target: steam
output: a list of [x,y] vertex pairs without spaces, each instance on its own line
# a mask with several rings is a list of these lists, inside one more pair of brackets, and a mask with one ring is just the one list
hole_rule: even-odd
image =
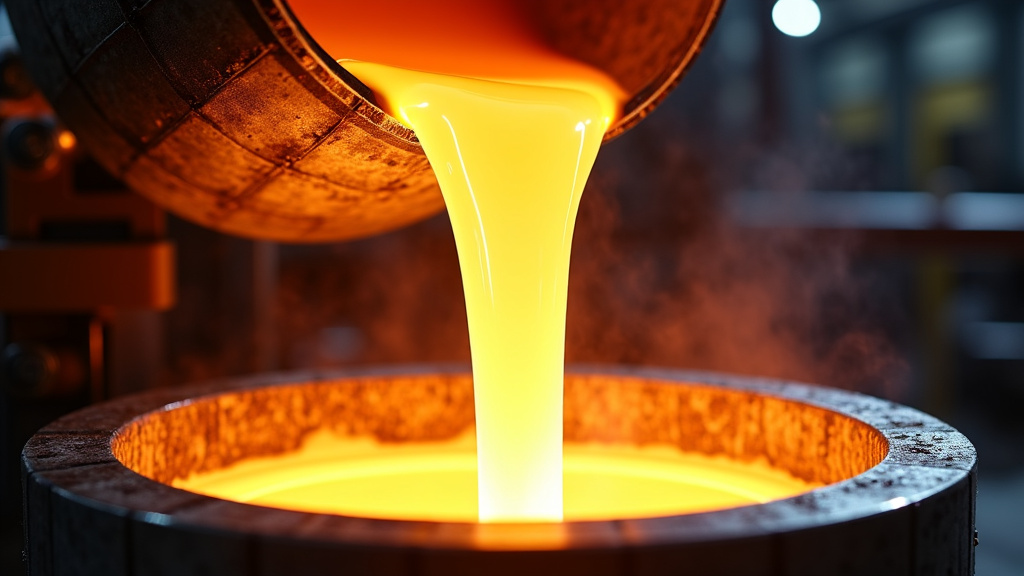
[[[856,277],[849,258],[850,244],[821,244],[809,235],[791,231],[749,231],[735,228],[710,213],[702,216],[705,220],[652,250],[649,243],[636,240],[637,233],[625,234],[615,218],[614,200],[600,195],[603,205],[591,201],[583,215],[578,237],[601,238],[598,242],[579,241],[573,264],[568,318],[567,353],[569,362],[645,364],[714,370],[815,382],[887,396],[900,396],[908,374],[907,366],[896,350],[884,326],[875,324],[878,290],[866,279]],[[687,210],[689,202],[681,198],[679,210]]]
[[[760,148],[727,156],[691,146],[668,132],[680,127],[669,122],[638,130],[626,147],[613,142],[582,204],[574,246],[567,331],[567,357],[570,362],[620,363],[686,367],[809,381],[898,399],[908,392],[909,368],[898,341],[908,320],[886,273],[864,268],[855,256],[861,244],[855,232],[830,232],[826,238],[807,230],[742,228],[731,222],[721,208],[729,188],[744,180],[780,189],[779,202],[807,187],[809,182],[836,175],[820,173],[824,165],[834,171],[856,171],[856,165],[835,155],[823,160],[828,151],[790,155]],[[755,166],[752,174],[734,175],[741,166]]]

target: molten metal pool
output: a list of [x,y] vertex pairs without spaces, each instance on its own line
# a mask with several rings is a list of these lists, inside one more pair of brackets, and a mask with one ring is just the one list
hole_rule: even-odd
[[[285,455],[249,459],[222,470],[196,474],[172,484],[179,488],[233,501],[298,510],[374,518],[451,522],[476,522],[478,517],[476,443],[471,432],[450,441],[381,443],[371,438],[348,438],[322,431],[308,438],[299,450]],[[817,486],[771,467],[764,460],[749,462],[682,452],[668,445],[642,447],[623,443],[568,443],[564,445],[564,492],[566,521],[607,520],[678,515],[767,502],[805,492]]]

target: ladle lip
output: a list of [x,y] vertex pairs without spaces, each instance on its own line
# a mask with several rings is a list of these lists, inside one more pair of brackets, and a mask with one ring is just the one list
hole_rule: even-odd
[[[286,0],[259,0],[273,5],[271,12],[274,16],[284,16],[281,21],[297,33],[280,38],[283,45],[301,59],[310,59],[316,62],[315,69],[310,66],[306,66],[329,90],[345,99],[344,89],[339,91],[339,84],[350,91],[358,103],[352,110],[365,117],[386,132],[406,142],[419,144],[415,133],[383,110],[378,104],[373,91],[329,55],[306,29],[292,11]],[[704,46],[719,17],[725,0],[703,0],[708,7],[701,13],[704,17],[691,44],[675,53],[668,67],[624,103],[621,116],[609,127],[602,141],[610,141],[634,126],[656,108],[679,83]]]
[[311,538],[328,544],[447,550],[579,550],[688,544],[756,538],[794,532],[910,510],[932,496],[975,480],[977,455],[972,444],[951,426],[912,408],[857,393],[783,381],[707,372],[628,367],[577,367],[569,373],[579,377],[618,377],[686,386],[714,386],[811,405],[861,421],[881,433],[890,447],[881,463],[855,477],[794,497],[764,504],[689,515],[629,520],[582,521],[557,524],[515,525],[383,520],[297,512],[226,501],[185,491],[143,477],[118,462],[111,448],[120,430],[137,418],[225,393],[269,387],[357,379],[466,375],[465,366],[416,365],[363,368],[322,372],[273,373],[171,389],[159,389],[92,406],[61,418],[40,431],[26,445],[22,458],[27,489],[44,488],[79,506],[152,526],[173,526],[185,530],[241,532],[259,538],[290,539]]
[[624,106],[625,113],[607,131],[604,138],[606,142],[615,138],[638,123],[655,109],[681,81],[701,51],[718,21],[725,0],[706,0],[710,5],[705,13],[706,17],[692,44],[678,55],[672,66],[632,97]]
[[277,34],[282,46],[296,57],[308,72],[328,90],[350,106],[351,110],[382,130],[386,134],[405,144],[421,150],[418,139],[413,131],[385,112],[377,103],[373,91],[331,57],[307,31],[285,0],[257,0],[262,6],[262,11],[271,26],[279,31],[288,30],[283,34]]

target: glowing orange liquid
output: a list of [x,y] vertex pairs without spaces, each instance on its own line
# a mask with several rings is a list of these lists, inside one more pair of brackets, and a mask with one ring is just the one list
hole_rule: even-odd
[[387,0],[380,2],[340,2],[336,0],[289,0],[288,4],[306,30],[327,53],[333,57],[456,76],[499,79],[544,77],[551,79],[577,78],[581,75],[607,81],[603,74],[549,48],[531,21],[529,11],[536,0]]

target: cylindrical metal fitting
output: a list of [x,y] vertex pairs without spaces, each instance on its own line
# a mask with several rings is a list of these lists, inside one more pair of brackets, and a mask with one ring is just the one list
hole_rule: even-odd
[[[6,3],[30,73],[60,117],[105,168],[162,207],[206,226],[238,235],[287,241],[328,241],[365,236],[414,222],[439,211],[443,204],[433,175],[415,135],[377,107],[370,92],[319,49],[291,14],[284,0],[11,0]],[[632,96],[609,136],[620,133],[648,113],[678,81],[710,30],[723,0],[676,1],[563,0],[537,3],[536,17],[555,49],[603,69]]]
[[170,482],[197,472],[220,469],[250,457],[289,453],[319,429],[387,442],[445,439],[464,433],[474,424],[472,386],[469,374],[392,368],[329,374],[289,374],[230,380],[197,388],[159,390],[98,405],[60,419],[35,435],[23,453],[30,574],[100,573],[105,574],[433,574],[738,575],[972,574],[977,459],[973,446],[953,428],[921,412],[883,400],[827,388],[742,377],[649,369],[625,369],[567,374],[565,390],[565,441],[674,446],[682,451],[742,461],[761,460],[821,487],[792,498],[711,512],[655,518],[524,525],[380,520],[284,510],[231,502],[172,488]]
[[36,120],[23,120],[14,122],[6,128],[4,136],[7,157],[20,169],[28,171],[39,169],[46,165],[46,162],[56,150],[56,135],[52,125]]

